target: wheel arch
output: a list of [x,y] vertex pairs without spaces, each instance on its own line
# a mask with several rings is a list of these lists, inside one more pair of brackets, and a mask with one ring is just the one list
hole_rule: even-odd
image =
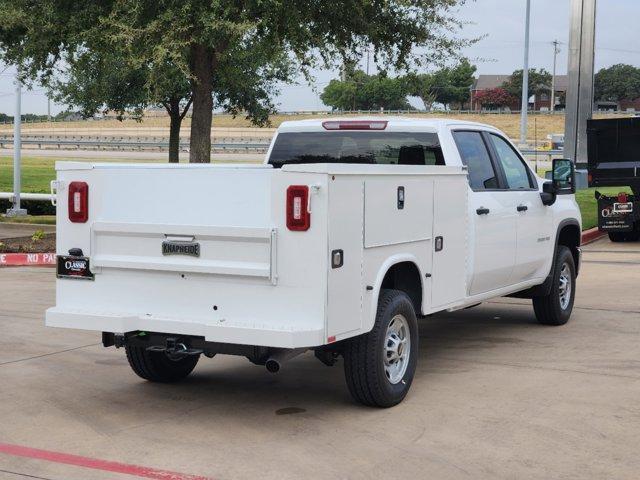
[[416,315],[420,315],[422,311],[424,292],[424,282],[418,260],[415,256],[408,254],[395,255],[386,259],[379,269],[373,288],[373,294],[371,298],[371,306],[368,325],[366,327],[367,331],[371,329],[375,320],[379,298],[382,289],[395,289],[405,292],[409,297],[413,303]]
[[[573,256],[577,276],[579,272],[581,236],[580,224],[577,219],[565,219],[558,225],[554,250],[554,259],[559,246],[563,245],[569,248]],[[550,272],[551,275],[554,272]]]

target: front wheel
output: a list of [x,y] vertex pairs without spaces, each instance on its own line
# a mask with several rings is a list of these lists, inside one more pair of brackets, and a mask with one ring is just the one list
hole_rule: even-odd
[[570,249],[565,246],[559,246],[556,254],[553,275],[553,282],[550,292],[546,297],[533,297],[533,305],[536,317],[541,324],[557,326],[566,324],[569,319],[572,312],[575,296],[576,271],[574,259]]
[[343,354],[345,361],[345,375],[348,387],[353,398],[364,405],[380,407],[391,407],[401,402],[409,391],[416,368],[418,353],[418,329],[416,315],[412,302],[404,292],[396,290],[381,290],[376,319],[373,329],[369,333],[347,340]]

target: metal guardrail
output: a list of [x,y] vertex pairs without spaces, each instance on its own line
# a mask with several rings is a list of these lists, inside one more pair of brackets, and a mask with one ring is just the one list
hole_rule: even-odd
[[558,158],[562,157],[564,154],[564,150],[545,150],[537,149],[539,150],[531,149],[520,149],[521,154],[524,156],[544,156]]
[[[44,147],[56,147],[60,149],[64,147],[88,148],[110,150],[135,149],[156,149],[165,150],[169,148],[169,140],[152,140],[140,139],[142,140],[118,139],[111,140],[103,139],[94,139],[82,138],[78,139],[70,138],[35,138],[23,137],[21,141],[22,145],[36,145],[40,150]],[[261,151],[266,151],[269,145],[269,141],[235,142],[212,142],[212,149],[220,151],[240,151],[244,150]],[[7,148],[13,145],[13,136],[0,136],[0,148]],[[180,151],[189,151],[189,142],[180,142]]]

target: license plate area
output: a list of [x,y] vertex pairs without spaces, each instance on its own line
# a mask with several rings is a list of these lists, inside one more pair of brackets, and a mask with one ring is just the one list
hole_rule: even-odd
[[56,278],[64,278],[86,280],[94,280],[94,275],[90,269],[90,261],[89,257],[67,256],[59,255],[57,257]]
[[634,228],[634,223],[640,219],[640,214],[638,210],[639,203],[633,201],[623,202],[618,202],[616,198],[602,196],[598,201],[598,226],[600,230],[607,231],[632,231]]

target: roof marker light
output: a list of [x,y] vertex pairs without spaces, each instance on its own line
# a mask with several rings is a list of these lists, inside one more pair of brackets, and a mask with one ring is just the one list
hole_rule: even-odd
[[373,121],[351,120],[347,120],[345,121],[326,121],[322,123],[323,128],[327,130],[385,130],[389,121]]

